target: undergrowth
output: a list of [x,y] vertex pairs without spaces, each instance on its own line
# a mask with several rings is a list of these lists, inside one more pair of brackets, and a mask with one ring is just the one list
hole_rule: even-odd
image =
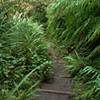
[[[40,25],[40,20],[39,22],[35,21],[37,20],[32,18],[35,16],[32,15],[31,17],[27,15],[26,11],[23,7],[29,6],[30,8],[30,2],[12,1],[5,1],[1,3],[0,8],[0,53],[0,91],[0,100],[31,100],[35,99],[35,93],[37,85],[39,85],[41,81],[44,81],[50,78],[51,73],[52,69],[52,62],[48,55],[48,48],[46,44],[44,42],[43,38],[45,34],[42,25]],[[19,5],[19,4],[23,4],[24,5]],[[36,15],[35,17],[38,18]]]
[[76,80],[76,90],[79,90],[80,98],[76,97],[76,100],[80,99],[85,100],[99,100],[100,96],[100,40],[100,0],[53,0],[55,1],[49,0],[11,0],[2,0],[0,3],[0,80],[0,100],[32,100],[35,96],[35,88],[41,81],[45,81],[51,77],[52,69],[52,63],[49,57],[48,53],[48,49],[49,41],[53,42],[53,46],[58,45],[54,48],[58,48],[64,56],[64,58],[69,66],[67,68],[71,74]]
[[[100,37],[100,1],[98,0],[57,0],[56,2],[52,2],[47,8],[48,26],[47,28],[48,34],[52,39],[56,40],[58,44],[61,48],[65,50],[64,59],[66,59],[66,61],[68,65],[66,69],[68,69],[72,76],[75,77],[77,85],[81,82],[82,84],[81,88],[80,85],[78,86],[83,90],[80,92],[80,98],[83,100],[99,100],[100,96],[100,52],[100,41],[99,43]],[[78,89],[76,87],[76,89],[77,91]],[[78,97],[76,100],[79,99]],[[65,55],[66,53],[66,57]]]

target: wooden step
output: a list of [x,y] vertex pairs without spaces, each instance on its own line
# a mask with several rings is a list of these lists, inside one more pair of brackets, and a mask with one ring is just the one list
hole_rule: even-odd
[[60,91],[58,90],[65,91],[72,91],[72,88],[73,80],[69,78],[67,80],[63,78],[56,78],[58,77],[54,78],[54,80],[53,81],[49,83],[48,81],[48,83],[44,83],[41,85],[41,89],[55,90]]
[[35,100],[72,100],[72,96],[66,95],[62,95],[51,93],[42,92],[38,92],[38,95],[37,95]]
[[75,93],[66,91],[67,92],[63,91],[52,90],[44,89],[39,89],[36,91],[42,92],[54,94],[63,95],[68,95],[72,96],[76,94]]

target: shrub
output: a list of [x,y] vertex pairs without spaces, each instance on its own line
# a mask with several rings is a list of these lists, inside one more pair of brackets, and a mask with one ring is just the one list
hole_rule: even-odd
[[[69,67],[68,65],[69,70],[72,75],[72,76],[76,77],[82,81],[85,87],[84,86],[84,90],[83,90],[86,95],[84,95],[84,100],[98,100],[99,97],[100,99],[100,94],[99,85],[97,85],[99,82],[99,78],[97,79],[98,75],[99,77],[100,68],[99,70],[100,62],[99,64],[100,56],[100,41],[99,43],[100,37],[100,4],[99,6],[100,2],[99,0],[57,0],[56,2],[52,2],[48,7],[47,10],[48,24],[47,31],[48,29],[48,34],[50,34],[51,38],[55,39],[58,43],[60,46],[64,45],[64,48],[68,50],[69,56],[65,57],[67,60]],[[74,55],[70,55],[71,52]]]
[[[0,23],[0,64],[0,79],[3,79],[1,80],[0,81],[0,99],[3,100],[11,100],[22,99],[26,100],[29,99],[33,99],[35,95],[34,96],[36,86],[42,81],[48,79],[51,73],[51,61],[49,57],[48,56],[48,49],[46,45],[43,41],[43,38],[44,34],[42,26],[37,23],[35,23],[29,18],[22,15],[22,13],[17,14],[19,15],[13,14],[12,16],[6,15],[6,11],[5,9],[1,9],[1,13],[0,18],[1,22]],[[6,8],[5,4],[4,5]]]

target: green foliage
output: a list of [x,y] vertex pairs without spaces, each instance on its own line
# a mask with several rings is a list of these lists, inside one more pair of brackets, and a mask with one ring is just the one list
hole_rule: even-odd
[[57,0],[59,1],[51,4],[50,5],[47,10],[48,15],[48,32],[51,33],[51,37],[53,37],[57,39],[60,44],[64,43],[67,49],[67,47],[69,47],[73,46],[75,48],[80,47],[83,42],[85,46],[87,44],[87,40],[89,42],[91,38],[92,38],[94,41],[96,37],[93,37],[98,35],[92,35],[94,34],[99,34],[100,32],[99,26],[100,26],[99,7],[100,7],[99,4],[100,3],[99,0],[76,0],[78,1],[72,0],[70,1],[66,0],[60,1],[62,0]]
[[[52,63],[49,57],[48,56],[48,50],[47,46],[44,42],[43,38],[45,34],[44,34],[43,30],[42,25],[40,25],[36,22],[34,23],[32,19],[27,16],[24,16],[24,11],[21,10],[16,8],[16,2],[9,2],[5,1],[2,5],[0,11],[1,9],[0,20],[0,64],[0,91],[0,100],[29,100],[34,99],[36,87],[40,82],[46,80],[50,77],[52,69],[51,65]],[[16,14],[17,11],[19,11],[20,12]],[[2,8],[6,7],[5,8],[5,9]],[[8,14],[11,13],[11,15]]]
[[52,70],[50,57],[49,59],[48,54],[48,46],[44,42],[45,31],[47,33],[47,37],[51,38],[55,41],[60,45],[61,49],[64,48],[69,54],[65,59],[68,63],[68,67],[70,74],[83,84],[81,99],[86,100],[99,100],[100,96],[100,58],[100,4],[100,0],[53,0],[55,1],[49,0],[3,0],[0,3],[0,80],[0,94],[0,100],[29,100],[33,99],[33,89],[35,91],[35,87],[42,81],[46,80],[50,77]]
[[[68,63],[67,67],[68,66],[66,69],[69,70],[69,71],[73,77],[76,77],[74,78],[78,81],[76,82],[80,82],[81,80],[82,84],[81,89],[82,89],[80,93],[81,97],[82,100],[99,100],[100,94],[100,84],[99,86],[100,82],[100,71],[95,65],[93,66],[93,62],[91,63],[88,59],[82,58],[78,56],[78,57],[74,55],[75,56],[70,55],[70,56],[64,58]],[[80,88],[80,87],[81,86],[77,87]],[[96,60],[98,60],[97,58]],[[90,66],[91,64],[92,66]]]
[[69,56],[65,57],[66,61],[67,61],[69,66],[68,67],[69,71],[73,77],[75,77],[84,84],[83,89],[82,95],[81,99],[86,100],[99,100],[100,96],[100,85],[99,87],[100,81],[100,38],[100,0],[57,0],[56,2],[52,2],[48,7],[47,9],[48,25],[47,29],[48,31],[49,36],[57,41],[60,46],[64,45],[64,48],[68,50]]

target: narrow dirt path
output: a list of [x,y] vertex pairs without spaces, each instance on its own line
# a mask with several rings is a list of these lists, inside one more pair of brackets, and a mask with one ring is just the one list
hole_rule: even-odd
[[53,50],[50,50],[51,56],[53,61],[54,71],[53,80],[50,81],[45,83],[42,83],[41,87],[38,92],[38,96],[37,96],[36,100],[72,100],[72,94],[73,96],[72,91],[73,80],[72,79],[67,72],[65,74],[65,66],[64,61],[60,58],[62,57],[57,56]]

